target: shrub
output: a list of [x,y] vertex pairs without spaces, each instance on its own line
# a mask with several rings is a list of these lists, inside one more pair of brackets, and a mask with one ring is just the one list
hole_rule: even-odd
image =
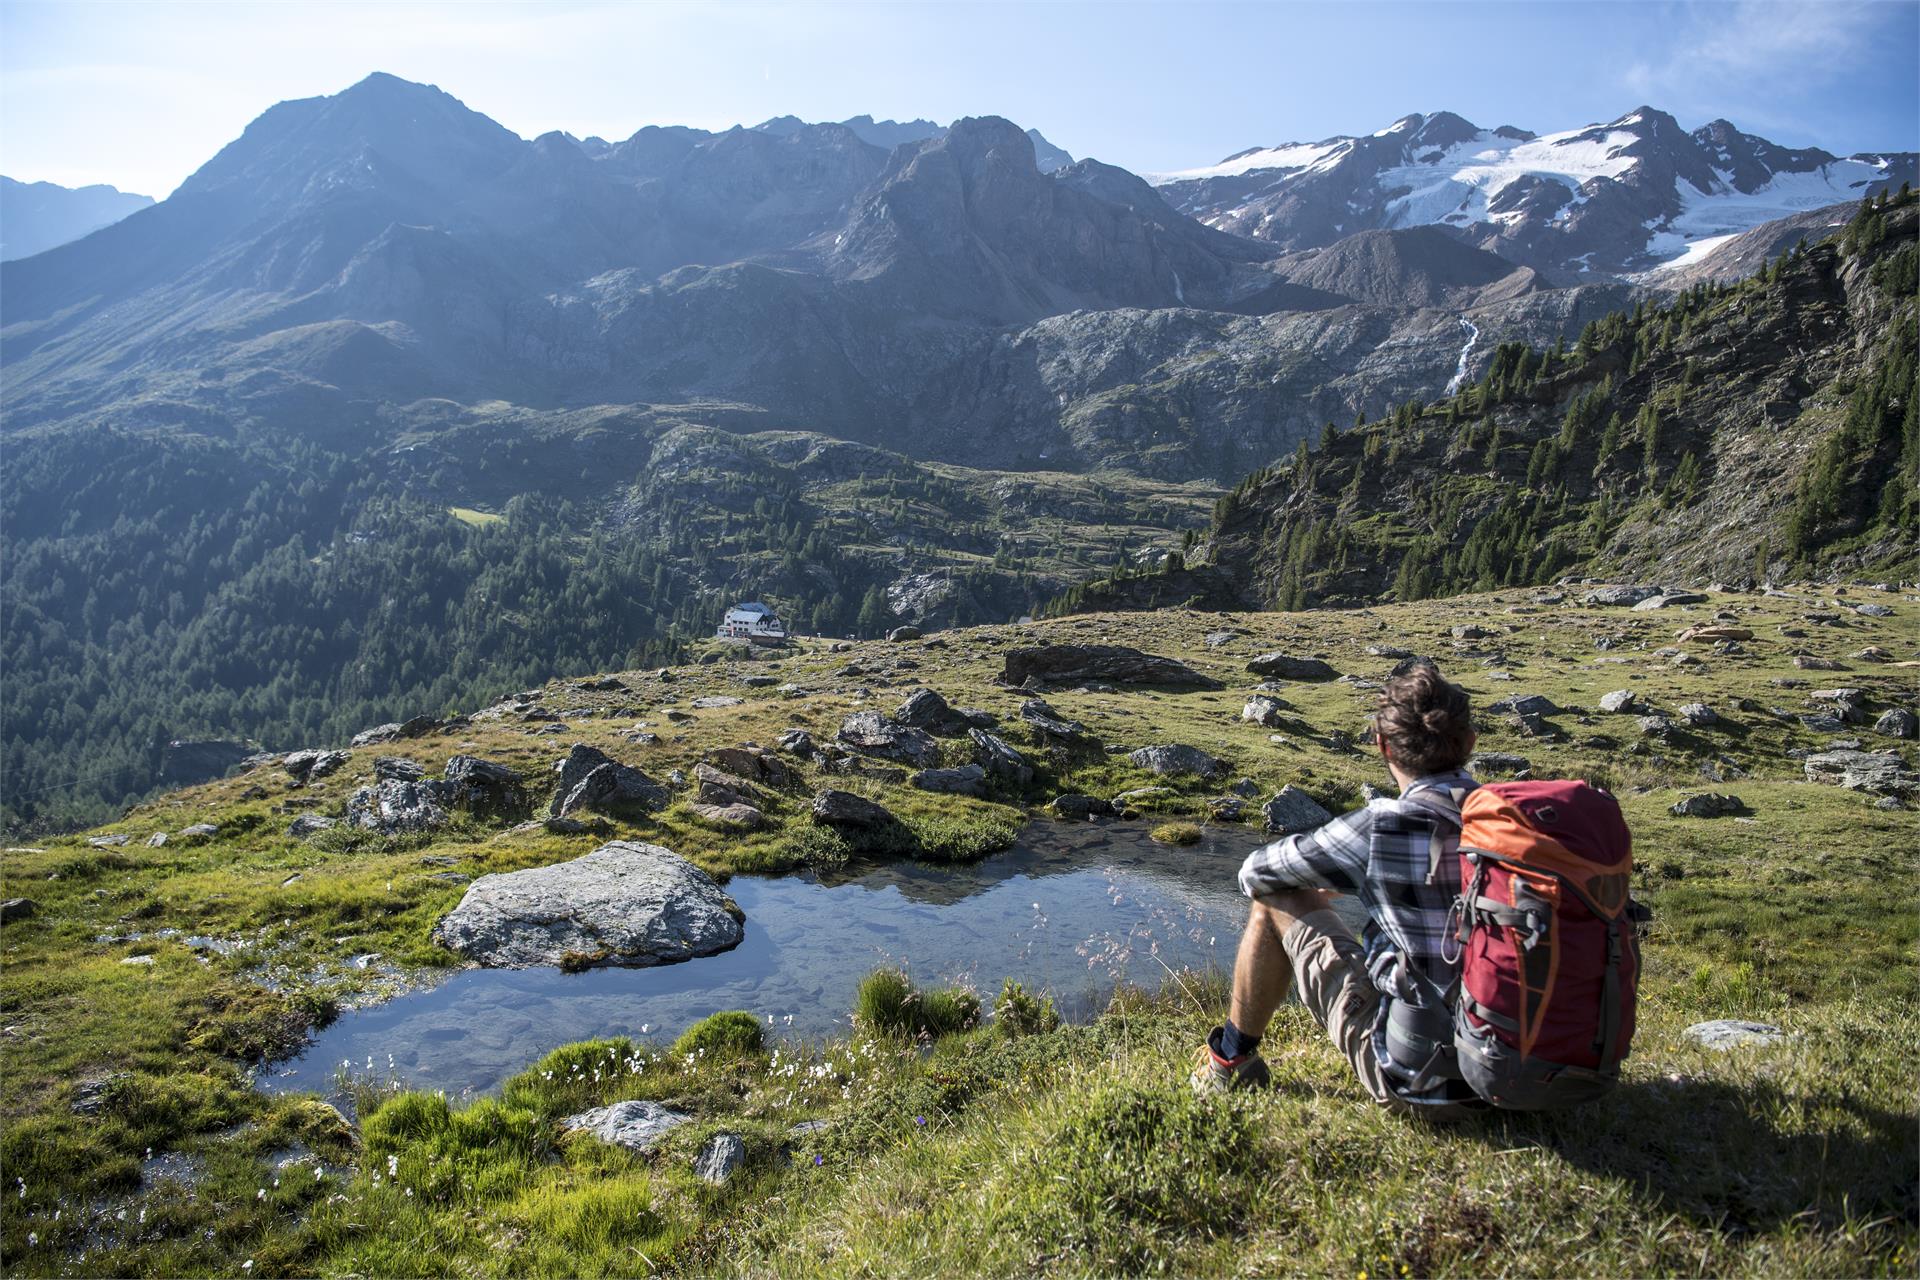
[[863,980],[856,994],[854,1012],[857,1023],[873,1034],[902,1037],[919,1036],[934,1038],[976,1026],[981,1008],[977,995],[962,988],[942,988],[923,992],[916,988],[904,972],[894,969],[879,969]]
[[1175,845],[1189,845],[1197,843],[1202,839],[1202,829],[1194,823],[1181,821],[1172,821],[1160,825],[1152,829],[1149,836],[1157,842]]
[[759,1054],[763,1048],[763,1031],[758,1020],[749,1012],[735,1010],[718,1012],[700,1020],[685,1030],[674,1043],[673,1050],[676,1055],[701,1054],[717,1057],[737,1058]]
[[1050,997],[1030,994],[1016,981],[1007,979],[994,1006],[994,1022],[1001,1034],[1011,1037],[1050,1033],[1059,1027],[1061,1020]]

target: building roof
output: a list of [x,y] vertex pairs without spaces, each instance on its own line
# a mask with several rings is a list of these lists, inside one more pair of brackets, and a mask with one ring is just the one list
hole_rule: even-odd
[[737,612],[755,614],[770,614],[774,612],[769,606],[758,602],[744,602],[734,606],[730,612]]

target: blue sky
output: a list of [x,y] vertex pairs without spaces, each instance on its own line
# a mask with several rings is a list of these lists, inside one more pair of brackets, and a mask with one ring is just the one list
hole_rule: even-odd
[[174,3],[169,0],[0,0],[0,170],[19,179],[111,184],[162,196],[274,101],[334,92],[376,69],[435,84],[528,138],[554,128],[621,139],[645,124],[682,123],[717,129],[789,112],[810,119],[1004,114],[1069,149],[1145,173],[1206,164],[1247,147],[1373,130],[1408,112],[1452,109],[1485,126],[1509,123],[1544,132],[1612,118],[1644,102],[1670,111],[1690,128],[1718,115],[1786,145],[1820,145],[1835,151],[1920,148],[1920,0],[1672,3],[1614,2],[1458,3],[814,3],[466,3]]

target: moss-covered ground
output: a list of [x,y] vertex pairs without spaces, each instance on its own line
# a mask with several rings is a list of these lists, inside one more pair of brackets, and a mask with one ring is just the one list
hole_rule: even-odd
[[[723,654],[668,673],[622,673],[620,690],[550,685],[535,702],[558,721],[494,712],[425,738],[356,749],[344,769],[301,788],[274,765],[162,797],[104,828],[4,853],[4,893],[39,905],[0,932],[0,1263],[9,1274],[477,1274],[1118,1272],[1367,1274],[1914,1274],[1917,1231],[1914,1066],[1919,1059],[1915,817],[1858,793],[1807,783],[1793,752],[1835,739],[1798,721],[1819,687],[1861,687],[1874,710],[1914,702],[1914,669],[1850,657],[1871,645],[1913,660],[1920,607],[1893,592],[1808,590],[1788,598],[1741,594],[1651,613],[1536,603],[1531,590],[1340,613],[1101,615],[738,661]],[[594,1043],[558,1049],[492,1098],[458,1110],[431,1096],[366,1091],[354,1127],[314,1100],[255,1091],[248,1068],[297,1047],[307,1027],[408,973],[454,963],[428,936],[470,876],[578,857],[612,836],[662,843],[719,874],[787,871],[838,852],[811,832],[802,791],[777,801],[767,830],[743,836],[704,827],[682,803],[648,819],[604,818],[578,836],[470,819],[428,839],[286,836],[296,813],[336,814],[380,754],[408,756],[436,772],[453,753],[477,754],[524,770],[543,811],[546,771],[573,741],[592,742],[661,779],[713,749],[805,727],[825,737],[856,707],[890,709],[915,685],[999,714],[1011,741],[1043,759],[1016,716],[1022,694],[994,685],[1007,647],[1039,640],[1123,643],[1182,658],[1224,683],[1218,692],[1055,690],[1048,701],[1114,746],[1191,743],[1270,790],[1292,782],[1338,810],[1384,778],[1360,738],[1371,693],[1354,683],[1287,684],[1280,728],[1242,722],[1248,658],[1269,650],[1316,656],[1365,681],[1393,665],[1368,645],[1431,653],[1485,705],[1507,694],[1540,693],[1564,708],[1551,741],[1487,714],[1481,749],[1525,755],[1537,775],[1594,776],[1617,791],[1636,834],[1637,893],[1653,907],[1639,1036],[1621,1089],[1584,1110],[1435,1131],[1373,1110],[1299,1009],[1284,1011],[1269,1042],[1279,1087],[1257,1097],[1195,1102],[1183,1083],[1191,1050],[1221,1010],[1222,992],[1192,976],[1158,993],[1121,993],[1095,1024],[1006,1036],[998,1018],[920,1046],[886,1037],[677,1055],[667,1044]],[[867,778],[855,784],[900,813],[921,857],[974,857],[999,845],[1052,794],[1161,784],[1118,756],[1047,757],[1031,792],[970,801]],[[656,1098],[697,1117],[645,1157],[560,1132],[556,1119],[589,1103]],[[1725,722],[1657,739],[1595,706],[1623,687],[1667,713],[1698,700]],[[1708,1017],[1761,1018],[1789,1032],[1783,1045],[1715,1053],[1691,1045],[1681,1029]],[[722,1129],[745,1138],[746,1166],[722,1187],[695,1178],[692,1154]],[[1755,634],[1731,655],[1675,635],[1724,611]],[[1747,818],[1674,818],[1667,806],[1702,789],[1739,796]],[[1158,810],[1202,822],[1218,789],[1188,780]],[[1795,654],[1838,660],[1839,672],[1796,669]],[[1842,734],[1913,755],[1863,724]],[[712,693],[744,701],[695,710]]]

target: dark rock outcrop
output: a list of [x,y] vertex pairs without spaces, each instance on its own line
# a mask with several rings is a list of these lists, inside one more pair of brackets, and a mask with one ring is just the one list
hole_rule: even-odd
[[1216,689],[1220,683],[1177,660],[1118,645],[1062,645],[1017,648],[1006,653],[1001,682],[1011,687],[1096,682],[1157,686],[1184,689]]

